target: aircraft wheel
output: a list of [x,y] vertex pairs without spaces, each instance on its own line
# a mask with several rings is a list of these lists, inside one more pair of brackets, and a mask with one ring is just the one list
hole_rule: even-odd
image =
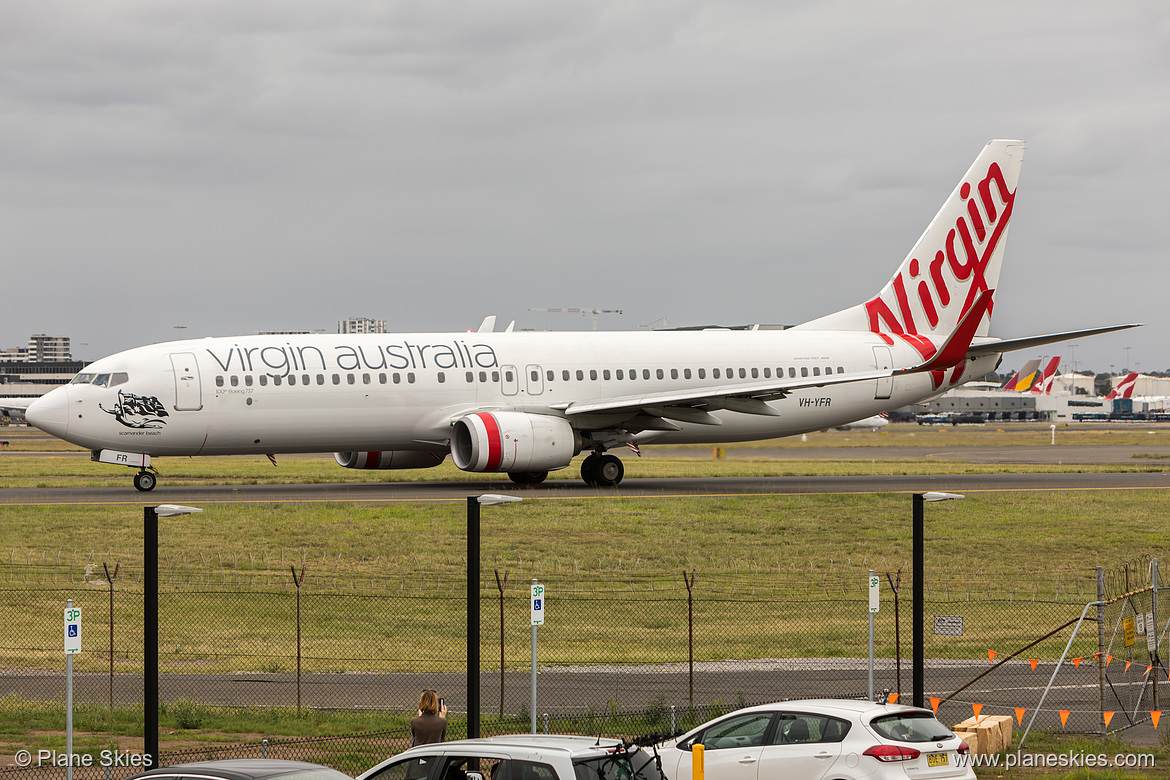
[[135,488],[140,491],[145,492],[153,490],[156,485],[156,477],[149,472],[139,472],[134,476],[133,483]]
[[536,471],[534,472],[508,472],[509,479],[517,484],[541,484],[547,477],[548,471]]
[[621,460],[615,456],[607,454],[600,457],[594,471],[596,485],[604,487],[619,485],[624,476],[624,466]]
[[582,480],[588,485],[593,486],[598,485],[597,469],[601,456],[594,454],[589,454],[582,462],[580,471]]

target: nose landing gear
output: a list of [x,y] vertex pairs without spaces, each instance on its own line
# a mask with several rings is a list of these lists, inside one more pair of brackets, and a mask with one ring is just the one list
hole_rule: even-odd
[[158,472],[151,464],[151,456],[147,454],[110,450],[93,450],[91,454],[91,461],[129,467],[138,469],[133,480],[134,487],[139,491],[145,492],[153,490],[157,483]]
[[157,471],[152,468],[140,470],[134,477],[133,482],[134,486],[138,491],[147,492],[153,490],[157,482]]

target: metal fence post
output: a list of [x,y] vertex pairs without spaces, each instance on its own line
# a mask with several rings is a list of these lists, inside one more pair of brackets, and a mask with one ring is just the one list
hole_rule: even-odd
[[923,495],[915,492],[912,496],[912,525],[913,607],[913,668],[912,673],[913,705],[920,708],[925,706],[924,657],[924,646],[925,642],[924,627],[924,530]]
[[499,718],[503,718],[505,689],[505,642],[504,619],[504,597],[508,576],[506,569],[502,581],[498,569],[494,571],[500,597],[499,601],[500,623],[500,685],[499,708]]
[[902,691],[901,670],[900,640],[899,592],[901,579],[901,568],[897,573],[897,579],[896,584],[887,570],[886,576],[892,590],[894,602],[895,642],[897,694],[900,699]]
[[111,574],[107,565],[103,560],[103,566],[109,587],[109,707],[113,709],[114,663],[114,582],[118,575],[120,567],[120,562],[116,563],[115,571]]
[[144,607],[143,657],[144,743],[145,768],[151,769],[160,766],[158,730],[159,707],[158,608],[158,516],[154,506],[144,506],[143,556],[144,560],[143,573]]
[[[1159,664],[1160,632],[1158,621],[1158,607],[1159,577],[1158,560],[1152,558],[1153,582],[1152,615],[1154,620],[1155,646],[1152,662],[1156,670]],[[1158,676],[1155,672],[1153,676],[1153,709],[1159,709],[1158,686]]]
[[296,588],[296,636],[297,680],[297,708],[298,716],[301,716],[302,702],[302,625],[301,600],[301,588],[305,575],[305,566],[303,563],[299,578],[294,565],[290,565],[293,582]]
[[688,579],[686,572],[683,572],[683,579],[688,591],[688,637],[689,679],[689,705],[693,710],[694,704],[694,655],[693,648],[694,644],[693,639],[693,589],[695,582],[695,572],[693,569],[690,578]]
[[1105,695],[1105,627],[1106,618],[1104,574],[1103,566],[1096,566],[1097,594],[1098,650],[1097,654],[1099,698],[1099,728],[1102,735],[1106,734],[1106,725],[1104,719]]

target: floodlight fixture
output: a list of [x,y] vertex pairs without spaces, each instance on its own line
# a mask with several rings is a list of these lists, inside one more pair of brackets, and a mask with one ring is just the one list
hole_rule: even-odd
[[965,495],[942,492],[927,492],[922,494],[923,500],[930,502],[957,499],[961,499],[965,497]]
[[477,502],[482,505],[496,505],[505,503],[518,502],[523,500],[521,497],[501,494],[484,494],[477,497]]
[[163,504],[154,507],[155,514],[160,517],[168,517],[195,513],[204,511],[200,508],[189,507],[180,505]]

